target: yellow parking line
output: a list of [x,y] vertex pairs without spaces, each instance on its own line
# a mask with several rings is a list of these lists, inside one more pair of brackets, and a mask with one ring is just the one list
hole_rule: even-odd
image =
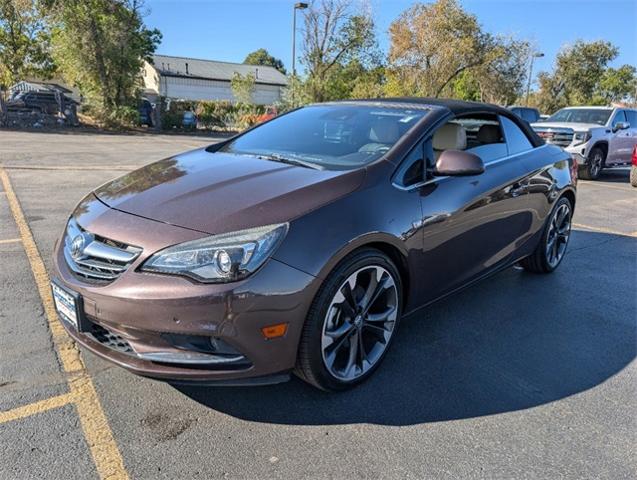
[[19,238],[14,238],[10,239],[4,239],[0,240],[0,244],[5,244],[21,242],[21,239]]
[[36,414],[64,406],[73,402],[74,397],[72,393],[68,393],[49,398],[7,411],[0,412],[0,424],[7,422],[24,418]]
[[6,171],[0,167],[0,180],[6,192],[9,205],[19,231],[36,283],[46,315],[58,356],[65,372],[73,374],[69,380],[71,394],[75,399],[81,426],[91,452],[97,471],[101,478],[116,479],[128,479],[122,459],[91,379],[88,375],[74,343],[65,332],[58,319],[53,304],[48,275],[32,234]]
[[573,223],[572,226],[577,228],[581,228],[594,231],[616,235],[633,237],[637,237],[637,231],[632,233],[622,232],[602,227],[596,227],[577,223]]

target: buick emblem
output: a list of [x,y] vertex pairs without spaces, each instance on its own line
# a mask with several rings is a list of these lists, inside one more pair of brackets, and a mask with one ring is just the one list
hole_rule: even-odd
[[92,239],[88,235],[84,234],[79,234],[72,240],[71,245],[70,251],[72,258],[76,260],[82,257],[85,247],[90,243]]

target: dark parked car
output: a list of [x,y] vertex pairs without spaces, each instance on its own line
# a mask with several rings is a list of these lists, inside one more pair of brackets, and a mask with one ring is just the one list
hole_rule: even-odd
[[530,272],[547,273],[557,269],[567,249],[575,200],[575,166],[570,155],[554,145],[545,145],[526,124],[506,109],[484,104],[430,99],[390,99],[375,101],[351,101],[312,105],[280,116],[221,143],[158,161],[106,184],[84,198],[73,212],[55,249],[53,291],[57,309],[69,334],[89,350],[140,375],[183,382],[233,384],[280,382],[293,372],[313,385],[328,390],[346,389],[366,379],[379,365],[393,339],[402,316],[517,262]]
[[536,108],[512,106],[508,108],[510,110],[524,120],[530,124],[536,122],[541,121],[541,116],[540,112]]
[[146,98],[142,98],[138,109],[140,118],[140,124],[145,125],[149,127],[153,127],[154,123],[153,122],[153,106],[151,102]]
[[[63,94],[56,95],[54,92],[42,92],[28,91],[26,92],[20,92],[16,95],[7,101],[6,105],[8,110],[28,110],[50,114],[56,114],[60,112],[59,96]],[[73,101],[65,97],[64,100],[66,104],[74,103]]]

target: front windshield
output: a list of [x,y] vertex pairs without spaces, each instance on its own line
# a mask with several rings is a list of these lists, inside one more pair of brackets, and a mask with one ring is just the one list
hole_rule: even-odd
[[277,118],[248,132],[218,150],[227,153],[258,156],[269,160],[294,162],[312,168],[342,170],[356,168],[367,164],[379,158],[385,153],[412,127],[429,111],[425,108],[408,108],[362,104],[333,104],[327,105],[308,106]]
[[547,122],[564,122],[573,123],[594,124],[605,125],[607,122],[612,112],[612,109],[593,109],[571,108],[566,108],[561,110],[560,110],[548,118]]

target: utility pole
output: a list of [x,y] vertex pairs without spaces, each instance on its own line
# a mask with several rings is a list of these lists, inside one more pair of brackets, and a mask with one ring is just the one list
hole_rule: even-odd
[[544,57],[544,53],[538,52],[535,53],[531,55],[530,67],[528,80],[526,94],[526,99],[525,104],[528,108],[529,104],[529,101],[530,89],[532,81],[532,75],[534,59]]
[[295,65],[296,61],[296,14],[297,10],[302,10],[308,8],[309,5],[307,3],[299,2],[294,5],[293,12],[293,18],[292,41],[292,105],[295,106],[295,93],[296,69]]

